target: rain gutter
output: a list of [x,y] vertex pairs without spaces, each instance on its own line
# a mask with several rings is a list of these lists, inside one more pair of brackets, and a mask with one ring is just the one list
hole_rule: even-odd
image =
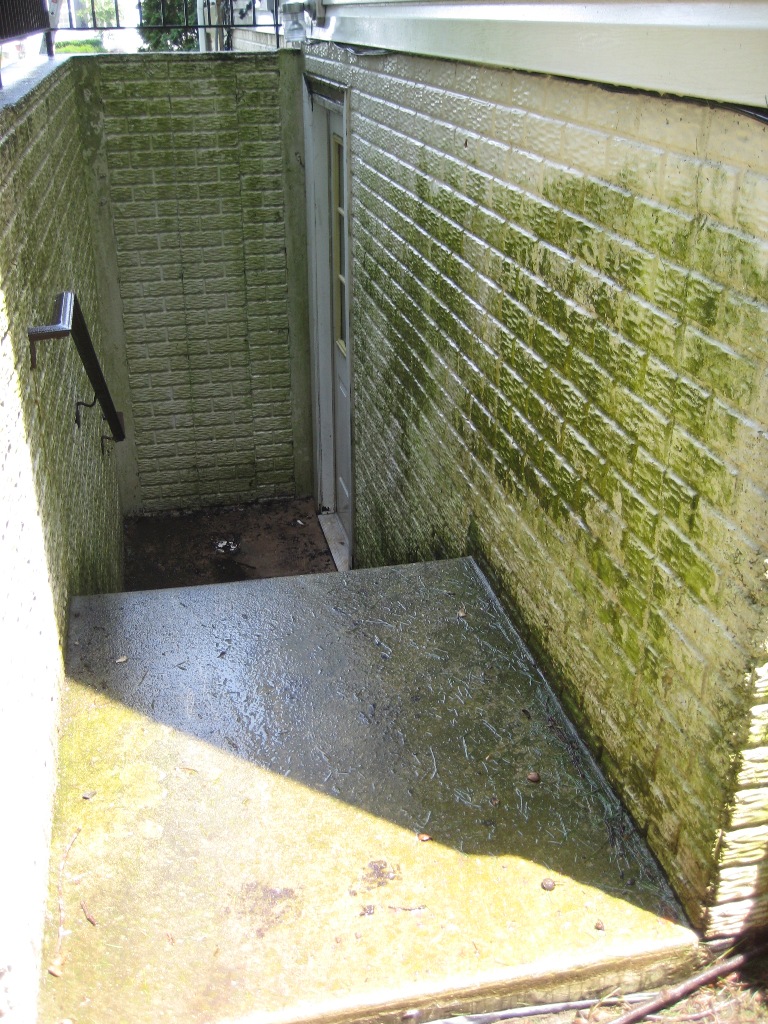
[[544,73],[618,86],[764,108],[768,107],[768,4],[762,0],[744,0],[732,3],[692,2],[617,2],[553,3],[413,2],[409,0],[390,0],[386,3],[351,0],[332,0],[324,5],[324,19],[313,25],[312,38],[368,48],[376,48]]

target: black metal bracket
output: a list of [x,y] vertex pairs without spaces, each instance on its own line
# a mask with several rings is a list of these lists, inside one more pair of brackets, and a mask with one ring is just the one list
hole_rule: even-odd
[[[106,455],[106,450],[105,443],[115,443],[118,439],[110,435],[102,434],[100,438],[100,444],[102,456]],[[122,423],[122,413],[118,413],[118,415],[121,419]]]
[[[123,415],[116,410],[99,362],[77,297],[74,292],[62,292],[55,299],[53,324],[28,329],[32,370],[37,367],[37,343],[46,340],[59,339],[71,336],[94,391],[94,403],[98,401],[112,433],[110,440],[117,442],[125,439]],[[82,405],[90,407],[88,403],[78,402],[76,406],[76,421],[79,427],[79,410]]]
[[80,408],[93,408],[98,398],[94,395],[93,401],[89,403],[82,401],[76,401],[75,418],[75,423],[79,429],[81,425],[81,421]]

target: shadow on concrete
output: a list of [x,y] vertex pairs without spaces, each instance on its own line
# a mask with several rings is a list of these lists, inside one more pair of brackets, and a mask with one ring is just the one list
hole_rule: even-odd
[[73,605],[68,674],[150,718],[304,785],[466,854],[487,857],[513,855],[540,863],[542,871],[568,876],[679,922],[685,920],[657,865],[561,711],[554,696],[471,558],[324,576],[76,599]]

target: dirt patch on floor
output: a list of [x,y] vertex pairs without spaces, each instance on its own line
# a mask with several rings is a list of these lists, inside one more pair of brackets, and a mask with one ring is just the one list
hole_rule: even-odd
[[319,524],[312,499],[297,499],[255,503],[230,507],[127,518],[124,525],[125,591],[175,587],[335,571],[335,566]]

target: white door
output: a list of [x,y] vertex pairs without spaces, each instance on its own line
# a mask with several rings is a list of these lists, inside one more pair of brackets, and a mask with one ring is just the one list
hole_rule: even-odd
[[332,330],[331,352],[333,385],[334,479],[335,509],[348,538],[352,537],[352,459],[351,436],[350,359],[348,329],[348,278],[347,267],[348,247],[346,181],[346,149],[343,130],[343,119],[339,113],[329,113],[330,205],[331,233],[331,284]]
[[349,239],[346,125],[343,99],[309,94],[305,108],[311,316],[316,496],[320,512],[335,515],[350,565],[353,536],[352,404],[351,344],[349,334]]

